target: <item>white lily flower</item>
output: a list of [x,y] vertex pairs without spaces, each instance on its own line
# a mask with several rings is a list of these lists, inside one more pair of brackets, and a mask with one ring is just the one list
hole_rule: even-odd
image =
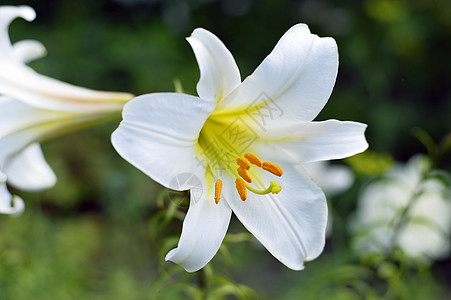
[[[21,17],[29,21],[35,19],[35,11],[29,6],[0,6],[0,171],[3,176],[7,176],[7,183],[23,190],[32,191],[41,190],[53,186],[56,181],[56,176],[46,162],[38,142],[76,128],[111,118],[121,110],[125,102],[132,98],[132,94],[95,91],[71,85],[39,74],[24,64],[45,54],[45,49],[41,43],[31,40],[21,41],[11,45],[8,33],[9,24],[16,18]],[[0,202],[2,206],[9,205],[9,209],[0,209],[0,213],[16,213],[21,210],[15,210],[10,206],[15,203],[15,207],[23,209],[23,202],[19,197],[9,195],[4,179],[1,184]]]
[[315,259],[324,249],[327,208],[324,194],[303,169],[301,163],[347,157],[363,151],[368,147],[364,137],[365,124],[332,120],[321,122],[312,122],[326,103],[333,89],[338,69],[338,55],[336,43],[332,38],[321,38],[311,33],[306,25],[300,24],[293,27],[284,34],[272,52],[253,73],[242,82],[238,68],[231,53],[216,36],[204,29],[196,29],[187,40],[192,47],[200,68],[200,79],[197,85],[198,97],[174,93],[156,93],[137,97],[124,106],[122,123],[112,136],[113,145],[122,157],[167,188],[178,190],[191,189],[190,207],[184,221],[179,245],[167,254],[166,259],[182,265],[189,273],[198,270],[207,264],[219,249],[228,227],[232,211],[250,232],[279,260],[291,269],[299,270],[304,268],[304,261]]
[[421,259],[425,261],[446,257],[449,253],[451,246],[449,239],[451,232],[451,191],[440,180],[432,178],[424,179],[423,175],[427,169],[427,160],[421,156],[415,156],[405,165],[396,165],[386,173],[383,181],[375,181],[367,185],[359,198],[356,214],[351,224],[352,228],[356,235],[353,245],[358,253],[383,253],[395,247],[401,248],[408,256]]

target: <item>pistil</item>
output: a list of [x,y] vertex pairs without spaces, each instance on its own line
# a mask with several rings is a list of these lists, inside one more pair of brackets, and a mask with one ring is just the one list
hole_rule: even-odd
[[270,185],[264,190],[258,190],[248,185],[246,185],[246,188],[250,191],[256,194],[263,195],[271,193],[273,194],[277,194],[282,190],[282,186],[277,183],[279,182],[272,180],[274,181],[270,181]]
[[[276,164],[272,162],[266,161],[262,162],[259,157],[252,153],[247,152],[244,156],[236,157],[236,162],[239,167],[236,170],[235,176],[236,176],[235,184],[239,195],[242,201],[245,201],[247,198],[247,190],[259,195],[274,194],[278,194],[282,190],[282,186],[276,181],[272,180],[267,188],[263,190],[259,190],[252,187],[246,184],[246,182],[251,183],[253,182],[252,178],[248,170],[250,170],[252,164],[262,168],[262,169],[271,173],[279,177],[283,175],[282,169]],[[218,178],[215,183],[215,203],[218,204],[222,190],[222,180]]]

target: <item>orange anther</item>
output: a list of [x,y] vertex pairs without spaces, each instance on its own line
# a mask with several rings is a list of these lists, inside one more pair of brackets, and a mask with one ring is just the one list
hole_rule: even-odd
[[221,179],[217,179],[217,181],[215,183],[215,197],[214,195],[215,203],[217,204],[219,203],[220,197],[222,190],[222,181]]
[[244,156],[249,162],[260,167],[262,166],[262,162],[261,161],[255,154],[251,153],[246,153]]
[[266,161],[262,163],[262,168],[267,171],[275,175],[280,177],[283,173],[282,169],[276,164],[271,162]]
[[242,201],[245,201],[247,198],[247,193],[246,184],[243,179],[239,178],[238,178],[235,180],[236,188],[239,194]]
[[252,179],[250,175],[246,170],[241,167],[240,166],[237,170],[238,174],[246,181],[249,183],[252,183]]
[[248,159],[244,157],[238,157],[236,160],[238,165],[244,169],[247,170],[249,170],[251,165]]

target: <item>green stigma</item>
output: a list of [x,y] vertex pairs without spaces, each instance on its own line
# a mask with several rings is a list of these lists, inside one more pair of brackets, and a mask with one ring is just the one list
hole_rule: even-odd
[[282,190],[282,186],[277,183],[277,181],[273,180],[271,182],[270,180],[270,185],[264,190],[258,190],[246,184],[246,188],[250,191],[256,194],[263,195],[271,193],[273,194],[277,194]]

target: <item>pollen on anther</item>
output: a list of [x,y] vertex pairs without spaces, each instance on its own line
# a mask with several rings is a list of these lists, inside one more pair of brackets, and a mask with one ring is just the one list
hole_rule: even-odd
[[249,162],[260,167],[262,166],[262,163],[260,159],[255,154],[247,152],[244,156]]
[[271,162],[265,161],[262,164],[262,168],[267,171],[275,175],[280,177],[283,173],[282,169],[276,164]]
[[217,179],[216,183],[215,184],[215,197],[214,195],[215,203],[217,204],[219,203],[220,197],[222,190],[222,181],[221,179]]
[[250,172],[248,172],[240,166],[237,170],[238,174],[246,181],[249,183],[252,183],[252,179],[249,173]]
[[242,201],[245,201],[247,198],[247,193],[246,184],[242,178],[238,178],[235,180],[236,188],[239,194]]
[[247,158],[243,157],[238,157],[236,160],[238,165],[244,169],[247,170],[249,170],[251,166],[251,164]]

